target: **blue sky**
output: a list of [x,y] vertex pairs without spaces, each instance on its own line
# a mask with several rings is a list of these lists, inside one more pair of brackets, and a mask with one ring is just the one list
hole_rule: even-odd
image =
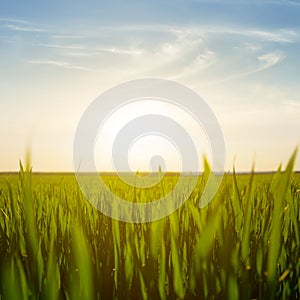
[[[241,171],[249,170],[255,158],[257,170],[274,170],[280,162],[285,163],[296,146],[300,144],[300,61],[298,52],[300,48],[300,1],[198,1],[48,1],[43,3],[39,1],[2,1],[0,5],[0,133],[1,143],[0,170],[18,170],[18,159],[23,157],[26,146],[31,144],[34,170],[72,170],[72,151],[74,134],[80,117],[88,105],[103,91],[125,80],[151,76],[172,79],[184,83],[200,94],[214,111],[223,129],[227,152],[226,169],[231,169],[234,158],[237,169]],[[133,169],[146,163],[140,159],[133,163]],[[136,157],[143,157],[140,149],[135,149]],[[170,168],[176,164],[170,159]],[[296,167],[300,169],[299,158]],[[104,168],[111,168],[104,163]]]

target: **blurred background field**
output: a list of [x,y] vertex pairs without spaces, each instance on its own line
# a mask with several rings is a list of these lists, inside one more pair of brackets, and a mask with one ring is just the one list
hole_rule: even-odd
[[[300,297],[300,245],[299,241],[300,219],[300,174],[293,172],[295,153],[285,170],[274,173],[225,174],[222,184],[216,196],[207,207],[200,209],[198,203],[205,184],[205,174],[200,176],[196,188],[190,197],[179,210],[165,218],[154,222],[138,224],[120,222],[103,215],[84,198],[73,174],[44,174],[32,173],[30,169],[23,170],[22,164],[19,174],[0,174],[0,299],[228,299],[296,299]],[[160,185],[145,191],[141,200],[141,191],[121,183],[116,175],[110,174],[102,177],[111,190],[126,199],[134,201],[153,201],[173,188],[177,174],[167,174]]]

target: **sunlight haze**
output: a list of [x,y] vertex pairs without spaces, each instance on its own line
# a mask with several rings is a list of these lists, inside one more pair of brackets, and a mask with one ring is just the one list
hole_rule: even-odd
[[[0,130],[1,144],[0,171],[19,171],[19,158],[23,160],[26,147],[31,147],[33,171],[73,171],[73,139],[80,118],[90,103],[104,91],[122,82],[137,78],[154,77],[176,80],[194,90],[206,101],[215,114],[222,128],[226,145],[226,170],[231,170],[234,163],[238,171],[249,171],[254,161],[256,171],[275,171],[281,162],[285,164],[295,148],[300,145],[300,61],[299,57],[300,37],[300,4],[295,1],[132,1],[112,1],[105,3],[95,1],[77,2],[55,0],[44,4],[36,1],[31,1],[15,6],[13,1],[0,4]],[[196,124],[177,108],[161,107],[145,103],[139,107],[123,109],[106,124],[101,141],[95,144],[95,154],[99,146],[106,154],[103,158],[95,156],[99,169],[112,170],[108,148],[113,136],[128,119],[153,111],[165,115],[169,114],[189,130],[199,148],[199,159],[205,152],[210,159],[209,144],[201,127],[197,128]],[[180,163],[175,147],[160,139],[151,138],[138,142],[130,155],[132,170],[148,168],[152,148],[154,154],[166,155],[167,170],[178,170]],[[295,169],[300,170],[300,161],[298,157]]]

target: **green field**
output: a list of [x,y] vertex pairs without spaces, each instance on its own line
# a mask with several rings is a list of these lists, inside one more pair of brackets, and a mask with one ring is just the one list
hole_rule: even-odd
[[[36,174],[27,169],[16,174],[0,174],[0,299],[300,299],[300,244],[299,240],[300,222],[300,173],[293,173],[294,155],[285,170],[272,174],[248,174],[242,175],[226,174],[216,197],[207,207],[200,209],[197,204],[205,185],[206,175],[199,176],[197,187],[191,196],[179,210],[164,219],[152,223],[134,224],[113,220],[96,210],[83,196],[73,174]],[[106,175],[104,180],[113,192],[131,201],[153,201],[173,187],[176,176],[165,176],[161,184],[142,193],[140,190],[121,184],[116,175]]]

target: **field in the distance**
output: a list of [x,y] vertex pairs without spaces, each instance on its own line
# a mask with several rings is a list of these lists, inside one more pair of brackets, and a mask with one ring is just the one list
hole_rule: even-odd
[[[159,221],[141,224],[125,223],[113,220],[99,212],[85,199],[79,189],[74,174],[39,174],[23,171],[17,174],[0,174],[0,299],[227,299],[298,299],[300,295],[300,244],[299,240],[300,220],[300,174],[292,171],[294,156],[283,173],[265,174],[226,175],[216,197],[207,207],[200,209],[197,204],[205,185],[205,176],[199,176],[198,184],[194,192],[181,208],[171,215]],[[139,193],[133,188],[126,188],[115,175],[102,176],[112,191],[129,199],[135,192],[135,201],[139,201]],[[143,193],[143,201],[151,201],[162,195],[162,184]],[[168,175],[163,182],[164,192],[171,189],[177,174]]]

